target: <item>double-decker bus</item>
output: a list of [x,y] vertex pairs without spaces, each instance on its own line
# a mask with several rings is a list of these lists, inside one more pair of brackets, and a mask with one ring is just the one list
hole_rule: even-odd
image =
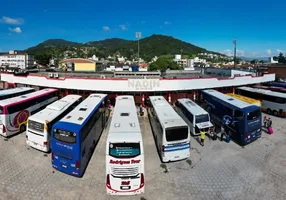
[[26,131],[26,125],[28,117],[41,110],[46,106],[51,103],[58,99],[58,89],[44,89],[34,92],[30,93],[20,96],[7,99],[0,101],[0,134],[6,137],[11,136],[17,133]]
[[286,93],[286,89],[281,87],[269,86],[267,86],[255,85],[251,87],[256,88],[267,90],[268,90],[276,92]]
[[82,101],[82,97],[79,95],[67,95],[67,96],[49,105],[43,110],[33,115],[28,118],[28,124],[26,134],[26,143],[30,146],[41,151],[46,152],[50,151],[50,138],[52,126],[58,121],[71,111]]
[[27,94],[33,92],[35,92],[35,89],[34,88],[24,87],[19,87],[15,88],[2,90],[0,92],[0,100],[8,99],[11,98]]
[[161,158],[162,162],[176,161],[188,158],[190,155],[190,129],[186,122],[181,118],[178,114],[166,100],[163,96],[150,96],[151,110],[152,115],[155,119],[151,123],[155,140],[159,154]]
[[261,111],[260,107],[242,101],[231,97],[225,94],[219,92],[215,90],[210,89],[208,90],[202,90],[201,92],[205,106],[213,119],[214,123],[219,126],[225,124],[229,135],[233,138],[233,140],[242,145],[245,145],[261,137]]
[[52,137],[51,142],[52,162],[52,166],[56,169],[67,174],[79,177],[82,177],[90,159],[92,155],[94,149],[99,139],[107,121],[107,117],[106,112],[108,111],[105,100],[107,96],[106,94],[91,94],[74,109],[63,118],[57,122],[52,126]]
[[261,102],[262,101],[258,100],[244,96],[238,94],[228,93],[227,94],[227,95],[234,98],[245,102],[251,104],[256,105],[260,107],[261,107]]
[[190,128],[190,131],[193,136],[197,136],[200,135],[200,130],[204,129],[208,133],[210,129],[214,125],[211,123],[209,113],[197,104],[191,100],[187,98],[181,98],[183,99],[178,99],[177,105],[180,111],[178,112],[181,117],[186,121]]
[[262,111],[266,112],[275,116],[286,117],[286,94],[284,93],[276,92],[268,90],[246,87],[240,87],[236,88],[236,93],[252,98],[259,99],[262,103],[261,107]]
[[144,169],[144,153],[142,136],[135,103],[133,96],[117,96],[116,102],[107,138],[106,149],[106,184],[107,194],[118,195],[133,195],[143,193],[145,185],[144,176],[145,176]]

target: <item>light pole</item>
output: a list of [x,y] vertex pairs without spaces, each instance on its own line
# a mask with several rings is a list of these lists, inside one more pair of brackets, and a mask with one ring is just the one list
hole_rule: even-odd
[[236,66],[236,40],[233,41],[234,47],[234,69]]
[[142,34],[142,32],[136,32],[136,37],[138,40],[138,64],[140,61],[140,55],[139,52],[140,54],[140,49],[139,42],[141,38]]

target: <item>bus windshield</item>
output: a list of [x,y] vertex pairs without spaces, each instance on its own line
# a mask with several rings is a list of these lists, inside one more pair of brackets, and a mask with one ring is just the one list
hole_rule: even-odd
[[201,115],[197,115],[196,118],[196,122],[194,123],[198,124],[204,122],[208,122],[209,120],[209,115],[207,114],[203,114]]
[[76,143],[76,133],[68,131],[57,129],[55,129],[54,132],[54,138],[62,142],[69,143]]
[[109,146],[109,155],[116,158],[132,158],[137,156],[140,155],[140,144],[139,142],[137,143],[110,143]]
[[188,127],[173,127],[175,128],[170,128],[166,129],[166,140],[169,142],[183,140],[188,138]]
[[28,123],[28,128],[31,129],[41,132],[45,131],[44,130],[44,125],[45,124],[41,123],[35,121],[29,120]]
[[261,113],[260,109],[257,109],[257,110],[250,112],[247,114],[247,120],[251,120],[258,119],[260,117]]

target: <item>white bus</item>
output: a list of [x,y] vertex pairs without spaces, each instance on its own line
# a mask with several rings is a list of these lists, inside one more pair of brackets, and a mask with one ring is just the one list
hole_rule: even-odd
[[144,153],[142,136],[135,103],[133,96],[117,96],[113,114],[107,138],[106,149],[106,184],[107,194],[116,195],[133,195],[143,193],[145,188],[144,159]]
[[28,145],[36,149],[40,150],[47,153],[50,149],[50,141],[51,129],[54,123],[55,123],[61,119],[67,114],[71,111],[82,101],[82,97],[79,95],[67,95],[67,96],[49,105],[43,110],[33,115],[28,118],[28,124],[26,134],[26,141]]
[[256,99],[261,100],[261,110],[268,113],[268,114],[272,114],[276,116],[286,117],[286,94],[269,90],[261,89],[257,88],[243,87],[239,87],[236,89],[236,93],[245,96]]
[[189,127],[186,122],[182,119],[172,107],[166,100],[163,96],[150,96],[151,110],[152,114],[156,119],[151,122],[155,140],[162,162],[176,161],[188,158],[190,155],[190,136],[189,131],[190,133]]
[[[183,99],[178,99],[178,107],[181,111],[182,112],[178,112],[181,116],[188,124],[190,128],[190,131],[192,135],[196,136],[200,135],[200,131],[201,129],[205,129],[208,132],[213,125],[210,121],[210,117],[209,113],[202,108],[194,102],[187,98],[181,98]],[[183,112],[183,116],[182,114]]]
[[2,90],[0,92],[0,100],[8,99],[11,98],[27,94],[33,92],[35,92],[35,89],[34,88],[24,87],[19,87],[15,88]]
[[49,104],[57,100],[58,98],[58,89],[44,89],[39,91],[12,98],[0,101],[0,135],[3,135],[5,137],[13,135],[20,132],[24,132],[26,129],[26,125],[28,117],[39,111]]

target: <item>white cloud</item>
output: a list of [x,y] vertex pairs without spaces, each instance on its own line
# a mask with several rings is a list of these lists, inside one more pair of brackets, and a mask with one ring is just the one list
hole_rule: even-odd
[[269,56],[271,56],[272,52],[269,48],[267,51],[266,49],[266,54]]
[[18,25],[19,25],[24,23],[23,19],[19,18],[12,18],[4,16],[3,16],[1,20],[1,22],[3,22],[7,24]]
[[122,30],[126,30],[127,29],[126,25],[122,24],[124,25],[119,25],[119,26]]
[[279,49],[276,50],[279,55],[279,53],[283,53],[285,52]]
[[109,31],[111,29],[107,26],[104,26],[102,27],[104,31]]
[[170,25],[172,23],[170,21],[166,21],[165,20],[164,25]]
[[245,52],[242,50],[237,50],[236,53],[237,56],[242,57],[240,56],[245,56]]
[[10,28],[8,29],[12,32],[18,33],[22,33],[22,31],[20,27],[15,27],[17,28]]
[[229,49],[227,49],[220,52],[221,53],[228,56],[233,56],[233,51]]

